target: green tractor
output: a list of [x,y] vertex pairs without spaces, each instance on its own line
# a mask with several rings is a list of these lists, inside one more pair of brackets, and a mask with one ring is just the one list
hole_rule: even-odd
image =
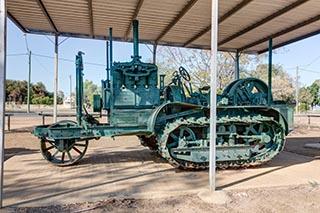
[[[36,126],[32,133],[40,139],[42,156],[53,165],[62,166],[75,164],[83,157],[87,149],[89,140],[96,139],[106,136],[110,137],[128,135],[137,135],[142,145],[147,146],[156,151],[171,164],[181,169],[204,169],[209,167],[209,146],[211,141],[209,137],[210,111],[210,87],[206,86],[194,91],[190,82],[191,78],[187,70],[182,67],[172,74],[172,82],[164,86],[164,76],[160,74],[160,83],[158,87],[158,69],[155,64],[142,62],[138,50],[138,22],[133,20],[133,37],[134,53],[131,62],[112,63],[106,80],[102,80],[102,95],[94,95],[94,111],[100,113],[104,110],[108,112],[108,123],[101,123],[83,108],[83,59],[81,51],[76,57],[77,122],[69,121],[62,121],[49,125]],[[216,164],[218,168],[231,168],[255,166],[269,161],[283,149],[288,131],[288,122],[292,124],[292,116],[291,109],[281,102],[272,101],[272,106],[268,106],[268,87],[263,81],[253,78],[235,80],[226,87],[222,95],[218,95],[217,112],[216,122],[217,120],[216,151]],[[110,53],[112,53],[112,33],[110,33]],[[112,54],[110,54],[109,62],[112,62]]]

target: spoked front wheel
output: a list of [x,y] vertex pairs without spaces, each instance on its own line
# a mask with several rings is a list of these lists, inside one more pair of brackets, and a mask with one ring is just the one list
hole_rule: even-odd
[[58,139],[54,140],[42,139],[40,143],[40,150],[44,158],[45,159],[51,163],[57,166],[67,166],[72,165],[78,162],[85,155],[88,145],[88,140],[82,141],[77,141],[74,139]]

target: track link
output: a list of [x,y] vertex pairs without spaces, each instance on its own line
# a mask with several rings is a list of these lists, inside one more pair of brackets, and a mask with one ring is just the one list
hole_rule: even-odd
[[[261,153],[244,160],[220,161],[216,161],[216,167],[220,169],[235,169],[252,167],[256,167],[271,160],[275,156],[283,149],[285,141],[285,132],[281,125],[268,117],[257,115],[258,116],[245,117],[245,119],[239,116],[229,117],[225,117],[217,118],[217,131],[220,126],[227,125],[241,125],[243,126],[258,123],[262,123],[270,126],[274,132],[272,139],[272,147]],[[200,128],[208,128],[210,123],[208,118],[204,117],[197,118],[195,117],[189,117],[187,118],[180,118],[167,123],[167,124],[160,133],[155,137],[151,138],[153,145],[156,139],[158,146],[158,153],[164,158],[172,165],[180,169],[191,170],[198,170],[207,169],[209,165],[208,161],[199,163],[197,162],[192,162],[179,159],[173,158],[170,153],[170,148],[167,147],[168,135],[176,129],[181,126],[190,126]],[[208,140],[208,138],[203,138],[204,140]],[[219,135],[219,130],[216,134]]]

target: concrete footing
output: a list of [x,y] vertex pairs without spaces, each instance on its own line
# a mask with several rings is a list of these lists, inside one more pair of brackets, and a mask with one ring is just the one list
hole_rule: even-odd
[[320,151],[320,143],[315,144],[317,143],[308,143],[310,144],[305,144],[304,147],[306,148],[319,149]]
[[231,199],[227,194],[225,191],[221,190],[217,191],[204,190],[198,193],[198,197],[202,200],[207,203],[213,204],[222,205],[226,204],[231,201]]

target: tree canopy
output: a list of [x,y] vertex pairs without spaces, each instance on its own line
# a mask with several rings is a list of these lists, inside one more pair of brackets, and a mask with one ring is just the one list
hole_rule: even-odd
[[[159,62],[158,66],[160,71],[166,71],[166,75],[165,82],[168,83],[174,70],[177,70],[179,66],[184,66],[189,72],[191,76],[191,83],[197,88],[210,84],[210,51],[169,47],[162,47],[159,51]],[[272,67],[273,79],[272,92],[275,100],[283,100],[287,102],[292,102],[294,95],[294,89],[292,84],[292,80],[287,72],[279,65],[275,65]],[[261,79],[267,83],[268,71],[268,65],[262,63],[266,56],[267,55],[254,56],[242,54],[240,58],[240,74],[241,78],[250,77],[256,77]],[[235,72],[235,57],[233,53],[222,52],[218,52],[217,61],[218,59],[217,82],[217,92],[221,93],[228,84],[234,80]],[[252,64],[258,64],[255,69],[250,68]]]
[[[274,100],[283,100],[287,102],[292,102],[294,99],[294,88],[292,82],[293,81],[289,75],[283,68],[281,65],[273,65],[272,68],[272,92]],[[268,64],[258,64],[256,68],[256,69],[251,71],[248,76],[255,77],[261,79],[266,82],[268,81]]]
[[317,105],[320,105],[319,91],[320,87],[320,80],[318,80],[314,81],[308,88],[307,86],[307,89],[311,95],[312,97],[311,106],[313,107]]
[[86,79],[84,82],[83,86],[84,92],[84,103],[89,106],[93,105],[93,95],[96,94],[100,94],[101,92],[101,87],[100,87],[92,82]]
[[[6,80],[6,101],[8,101],[21,104],[26,104],[27,102],[28,85],[27,81],[11,80]],[[31,83],[30,86],[30,99],[32,104],[39,104],[52,105],[53,103],[53,93],[48,91],[47,90],[45,86],[42,82],[38,82],[36,83]],[[63,91],[59,91],[59,93],[57,99],[58,104],[62,104],[64,96]]]

